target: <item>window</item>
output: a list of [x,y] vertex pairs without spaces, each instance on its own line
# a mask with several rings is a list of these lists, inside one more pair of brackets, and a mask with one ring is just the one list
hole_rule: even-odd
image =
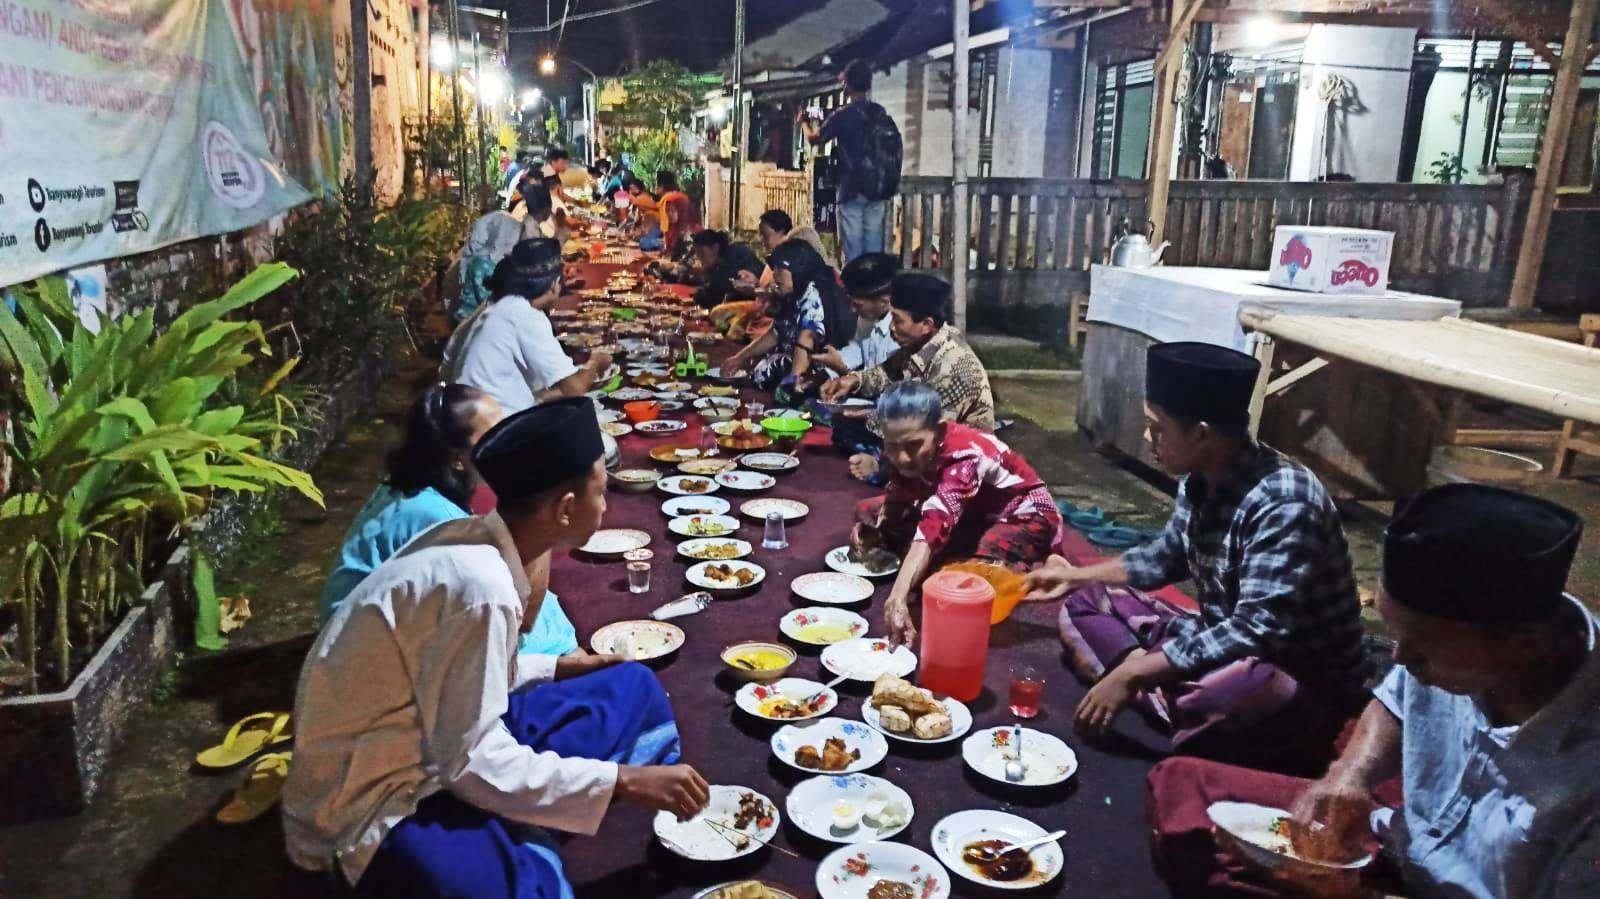
[[1137,179],[1145,176],[1153,106],[1154,78],[1152,59],[1135,62],[1104,66],[1099,71],[1094,131],[1093,175],[1097,178],[1124,177]]

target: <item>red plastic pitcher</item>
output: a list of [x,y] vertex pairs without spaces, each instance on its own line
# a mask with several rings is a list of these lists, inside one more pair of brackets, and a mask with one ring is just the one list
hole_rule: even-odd
[[990,628],[991,610],[995,597],[995,590],[985,579],[967,572],[939,572],[927,578],[922,587],[921,649],[919,684],[928,689],[966,703],[978,696],[982,688]]

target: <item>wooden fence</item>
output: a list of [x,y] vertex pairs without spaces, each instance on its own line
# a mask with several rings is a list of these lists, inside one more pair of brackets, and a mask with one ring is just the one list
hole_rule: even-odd
[[[1253,181],[1179,181],[1172,184],[1167,211],[1167,236],[1172,242],[1162,260],[1171,265],[1267,269],[1275,225],[1286,224],[1351,226],[1392,231],[1396,234],[1390,282],[1395,288],[1455,298],[1476,306],[1505,305],[1527,206],[1528,182],[1514,177],[1502,185],[1477,186],[1361,183],[1304,183]],[[1148,218],[1146,182],[1123,180],[982,179],[971,182],[969,267],[974,303],[1063,305],[1067,293],[1087,291],[1089,264],[1105,258],[1113,228],[1124,219],[1139,224]],[[908,267],[948,269],[952,207],[949,179],[904,178],[891,216],[894,246]]]

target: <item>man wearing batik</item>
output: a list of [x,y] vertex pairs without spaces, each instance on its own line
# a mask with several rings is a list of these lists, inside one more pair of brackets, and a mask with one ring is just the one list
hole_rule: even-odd
[[[1199,343],[1173,343],[1151,347],[1146,366],[1147,433],[1160,464],[1182,480],[1173,517],[1157,539],[1108,562],[1079,568],[1058,557],[1029,576],[1032,600],[1067,596],[1058,622],[1070,665],[1079,677],[1094,684],[1076,712],[1076,725],[1087,737],[1103,736],[1121,711],[1135,704],[1171,733],[1175,751],[1292,772],[1316,771],[1330,758],[1338,732],[1366,701],[1367,660],[1361,645],[1360,609],[1339,514],[1313,473],[1248,436],[1248,409],[1260,368],[1255,359],[1230,349]],[[1184,614],[1138,591],[1187,580],[1195,583],[1200,614]]]

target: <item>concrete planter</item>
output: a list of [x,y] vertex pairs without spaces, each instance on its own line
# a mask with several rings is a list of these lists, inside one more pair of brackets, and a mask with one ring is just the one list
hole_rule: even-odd
[[[179,648],[189,642],[193,618],[191,568],[194,548],[187,541],[180,543],[144,594],[66,690],[57,693],[0,699],[0,797],[0,826],[82,812],[101,784],[110,757],[120,743],[128,719],[147,701],[160,674],[172,666]],[[355,414],[369,405],[387,365],[372,356],[330,388],[319,421],[302,431],[301,439],[284,453],[284,462],[303,468],[311,466]],[[219,503],[191,532],[211,558],[223,558],[236,543],[259,496],[239,495]]]

